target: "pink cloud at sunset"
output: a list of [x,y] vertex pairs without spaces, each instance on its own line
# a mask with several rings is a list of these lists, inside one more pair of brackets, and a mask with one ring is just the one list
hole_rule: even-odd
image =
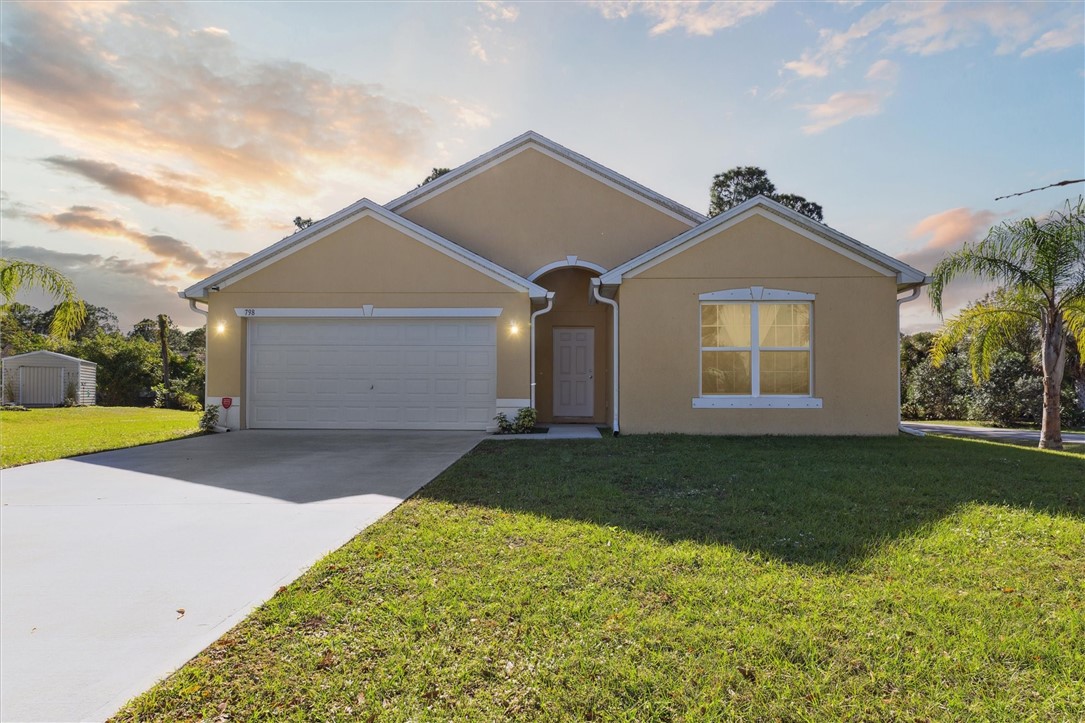
[[[71,147],[91,151],[99,158],[149,157],[198,174],[215,187],[201,196],[199,190],[173,200],[203,209],[220,193],[241,188],[299,190],[319,177],[324,163],[364,173],[383,175],[403,167],[419,152],[431,122],[424,109],[390,98],[379,85],[345,81],[303,63],[284,60],[250,60],[241,56],[228,33],[216,28],[191,30],[171,14],[173,6],[154,4],[95,6],[92,11],[78,4],[38,3],[9,7],[3,52],[2,121],[51,136]],[[151,194],[157,202],[169,201],[157,192]],[[87,169],[68,168],[88,176]]]

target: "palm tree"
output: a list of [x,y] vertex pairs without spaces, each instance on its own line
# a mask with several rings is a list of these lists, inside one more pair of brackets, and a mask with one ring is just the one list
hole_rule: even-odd
[[25,261],[0,258],[0,312],[5,312],[17,293],[25,289],[39,288],[59,300],[50,327],[50,333],[57,337],[71,337],[82,325],[87,315],[83,301],[78,298],[73,282],[58,271],[50,267]]
[[974,380],[987,379],[995,356],[1019,331],[1030,326],[1039,329],[1043,375],[1043,415],[1039,447],[1061,450],[1060,395],[1070,338],[1075,339],[1079,349],[1085,349],[1085,199],[1080,198],[1075,204],[1068,200],[1064,211],[1055,211],[1042,219],[1027,218],[1002,224],[991,229],[983,241],[965,246],[940,261],[933,271],[929,293],[933,308],[941,315],[944,287],[960,274],[968,274],[999,283],[999,290],[950,319],[939,334],[932,351],[933,362],[939,364],[956,344],[967,337],[971,340],[969,353]]

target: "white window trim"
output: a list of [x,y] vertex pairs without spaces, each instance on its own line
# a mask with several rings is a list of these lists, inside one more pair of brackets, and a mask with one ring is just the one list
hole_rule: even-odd
[[[748,288],[717,291],[699,295],[697,326],[700,332],[702,322],[702,307],[706,304],[715,305],[728,302],[749,303],[751,310],[751,338],[749,347],[704,347],[698,344],[698,389],[701,395],[692,399],[692,408],[697,409],[731,408],[769,409],[774,408],[809,409],[819,409],[823,407],[823,400],[814,396],[814,323],[813,304],[815,294],[753,286]],[[805,302],[810,310],[810,338],[807,350],[810,356],[809,375],[810,395],[761,395],[760,390],[760,351],[797,351],[792,347],[763,347],[756,343],[759,329],[759,302]],[[703,353],[707,351],[748,351],[751,356],[751,395],[718,395],[704,394],[701,388],[703,381]]]

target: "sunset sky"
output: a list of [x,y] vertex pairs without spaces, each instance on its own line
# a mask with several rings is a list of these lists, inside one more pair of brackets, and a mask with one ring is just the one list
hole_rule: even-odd
[[[712,175],[738,165],[763,166],[780,190],[819,201],[831,226],[928,272],[941,256],[1005,219],[1044,213],[1085,192],[1085,183],[995,202],[994,198],[1085,174],[1085,4],[1071,3],[543,3],[480,3],[3,3],[0,164],[3,254],[53,265],[73,277],[84,299],[117,312],[123,329],[163,311],[185,328],[202,322],[174,292],[290,233],[295,215],[319,219],[365,196],[383,204],[412,188],[437,165],[455,167],[530,128],[689,207],[706,212]],[[904,306],[906,331],[937,326],[926,300]],[[948,296],[955,307],[981,292],[975,284],[961,283]]]

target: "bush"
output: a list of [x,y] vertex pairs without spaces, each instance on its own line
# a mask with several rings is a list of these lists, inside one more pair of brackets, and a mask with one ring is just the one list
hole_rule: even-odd
[[975,387],[970,394],[968,418],[993,422],[995,426],[1006,427],[1018,424],[1039,424],[1042,418],[1043,396],[1043,381],[1037,374],[1029,360],[1022,354],[1014,352],[1003,352],[992,365],[990,377]]
[[75,380],[68,380],[65,387],[64,399],[63,406],[68,407],[73,407],[78,406],[78,386]]
[[966,416],[968,385],[966,365],[959,354],[953,354],[946,359],[942,366],[935,367],[928,356],[908,374],[907,392],[902,408],[903,416],[914,419],[958,419]]
[[214,432],[216,427],[219,423],[219,413],[220,409],[219,405],[212,404],[208,406],[201,416],[198,425],[200,430],[206,433]]
[[189,411],[202,411],[202,405],[196,396],[184,390],[171,381],[171,385],[158,384],[152,387],[154,398],[153,406],[157,408],[178,409]]
[[534,428],[537,421],[537,413],[535,409],[530,407],[525,407],[518,410],[515,418],[510,420],[505,413],[500,413],[494,417],[498,424],[498,433],[503,434],[521,434],[530,433]]

